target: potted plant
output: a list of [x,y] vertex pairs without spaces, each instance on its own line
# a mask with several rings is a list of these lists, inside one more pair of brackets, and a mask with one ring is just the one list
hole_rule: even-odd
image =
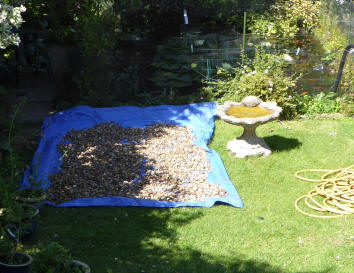
[[19,190],[19,194],[16,199],[18,202],[26,204],[31,204],[36,205],[41,203],[45,201],[47,197],[46,193],[39,189],[28,188],[20,191]]
[[29,255],[23,252],[18,252],[16,249],[18,240],[12,239],[4,229],[1,225],[0,227],[1,228],[0,233],[0,273],[29,273],[31,264],[33,260],[32,256]]
[[13,203],[8,204],[5,210],[5,212],[2,218],[1,223],[8,235],[14,239],[19,241],[28,239],[31,234],[35,231],[37,224],[36,218],[39,213],[39,209],[31,205],[24,204],[20,204],[16,202],[11,202]]
[[80,261],[73,259],[68,249],[64,248],[63,246],[56,242],[52,242],[48,244],[43,244],[39,246],[39,252],[34,256],[34,260],[32,270],[33,273],[49,273],[47,272],[56,273],[91,273],[90,267],[86,264]]
[[28,178],[18,190],[16,200],[21,203],[27,204],[31,204],[37,206],[46,200],[47,196],[42,186],[43,181],[39,175],[38,170],[40,163],[40,157],[36,157],[26,171],[24,176]]
[[29,233],[33,232],[33,224],[34,218],[39,212],[37,208],[28,206],[21,205],[15,201],[15,193],[11,190],[11,186],[0,179],[0,273],[29,273],[30,267],[33,260],[31,256],[25,253],[17,251],[17,247],[20,240],[29,235]]
[[15,201],[16,191],[21,171],[19,162],[21,162],[16,152],[12,147],[11,143],[12,137],[12,132],[15,118],[24,101],[16,107],[11,119],[10,126],[6,143],[5,141],[3,147],[5,147],[4,158],[1,162],[3,167],[0,173],[0,273],[29,273],[30,267],[33,260],[31,256],[25,253],[17,251],[17,247],[24,230],[26,230],[28,226],[27,224],[31,222],[34,216],[38,213],[36,208],[23,207]]
[[26,204],[30,204],[36,206],[45,201],[47,197],[46,193],[45,193],[41,187],[41,183],[32,176],[30,176],[30,184],[28,187],[18,190],[16,200],[21,203]]

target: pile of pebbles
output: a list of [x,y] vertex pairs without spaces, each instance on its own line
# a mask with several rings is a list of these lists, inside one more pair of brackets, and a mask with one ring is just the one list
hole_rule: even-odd
[[207,181],[208,173],[212,170],[207,156],[207,152],[193,143],[195,137],[190,128],[168,124],[156,124],[142,128],[124,128],[112,122],[99,124],[90,129],[82,130],[72,130],[66,135],[58,146],[58,151],[61,156],[62,163],[58,173],[50,176],[51,185],[47,190],[48,199],[56,204],[79,198],[112,196],[133,197],[148,200],[171,201],[202,201],[209,196],[225,196],[227,192],[218,185],[212,184]]

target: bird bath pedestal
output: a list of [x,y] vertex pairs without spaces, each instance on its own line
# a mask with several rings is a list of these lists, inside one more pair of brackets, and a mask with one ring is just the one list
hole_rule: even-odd
[[249,96],[244,98],[240,103],[228,101],[223,105],[219,105],[216,112],[216,115],[226,122],[236,125],[242,126],[244,129],[243,134],[239,137],[228,142],[227,147],[236,157],[243,158],[249,156],[255,156],[260,155],[267,156],[271,154],[271,150],[262,138],[258,137],[256,134],[256,128],[260,125],[278,118],[283,108],[278,107],[276,102],[265,102],[254,96]]

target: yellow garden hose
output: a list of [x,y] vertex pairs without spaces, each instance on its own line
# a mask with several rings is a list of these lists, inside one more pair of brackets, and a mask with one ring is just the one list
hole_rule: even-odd
[[[295,201],[295,208],[301,213],[312,217],[323,218],[331,218],[354,214],[354,164],[346,168],[334,170],[309,169],[305,170],[301,170],[295,173],[295,177],[303,181],[316,182],[322,182],[307,194],[300,197]],[[331,215],[322,215],[309,213],[299,208],[299,202],[302,200],[310,208],[316,211],[333,213]],[[300,174],[307,172],[325,172],[321,179],[312,179],[300,176]]]

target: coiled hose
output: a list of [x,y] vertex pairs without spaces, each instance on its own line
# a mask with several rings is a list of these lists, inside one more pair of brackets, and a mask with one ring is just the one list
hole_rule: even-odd
[[[295,177],[303,181],[316,182],[322,182],[307,194],[300,197],[295,201],[295,208],[301,213],[311,217],[322,218],[331,218],[340,217],[346,215],[354,214],[354,164],[346,168],[335,170],[329,170],[313,169],[301,170],[295,173]],[[308,172],[325,172],[325,173],[320,180],[307,178],[306,178],[299,175]],[[302,199],[309,209],[310,208],[321,213],[328,212],[333,215],[324,215],[309,213],[299,207],[299,203]]]

